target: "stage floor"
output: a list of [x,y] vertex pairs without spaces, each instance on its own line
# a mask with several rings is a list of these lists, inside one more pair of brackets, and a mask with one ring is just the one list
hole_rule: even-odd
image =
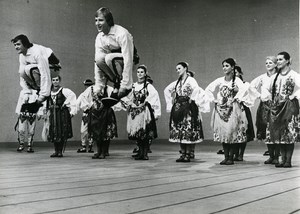
[[72,142],[68,144],[63,158],[52,158],[48,156],[54,152],[51,143],[38,143],[35,147],[35,153],[16,153],[17,143],[0,143],[0,214],[64,213],[77,214],[89,213],[102,214],[145,213],[180,214],[184,213],[195,214],[217,213],[228,214],[241,214],[245,213],[266,214],[270,213],[277,214],[300,213],[300,145],[296,145],[291,168],[276,168],[272,165],[266,165],[262,163],[268,158],[262,154],[267,150],[264,144],[256,141],[248,143],[243,162],[238,162],[234,165],[226,166],[218,165],[224,156],[215,154],[221,148],[221,144],[205,142],[196,146],[196,159],[189,163],[176,163],[175,161],[179,156],[178,150],[179,146],[163,140],[155,140],[151,148],[153,153],[149,154],[150,160],[146,161],[135,161],[131,157],[135,143],[119,140],[111,143],[110,156],[103,160],[97,159],[91,159],[92,153],[76,153],[80,142]]

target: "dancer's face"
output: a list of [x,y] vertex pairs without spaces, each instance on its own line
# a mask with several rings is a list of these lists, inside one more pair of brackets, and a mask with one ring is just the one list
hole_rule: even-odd
[[137,71],[137,76],[138,82],[143,81],[145,79],[146,75],[146,73],[144,69],[142,68],[138,68]]
[[186,74],[186,68],[185,68],[180,64],[179,63],[176,67],[176,70],[179,76],[182,76],[185,72]]
[[56,77],[52,78],[52,83],[53,87],[57,87],[60,86],[60,81],[59,77]]
[[16,41],[16,43],[15,41],[14,46],[18,54],[22,54],[25,55],[27,52],[27,47],[26,49],[20,40]]
[[286,68],[284,67],[288,66],[289,60],[286,60],[284,57],[284,55],[278,55],[277,58],[277,66],[279,69]]
[[104,18],[103,14],[99,13],[97,17],[95,17],[95,25],[99,33],[100,32],[104,32],[102,33],[107,34],[109,32],[110,28],[110,27],[107,23],[105,17]]
[[277,64],[272,61],[273,60],[267,59],[266,62],[266,69],[269,71],[271,71],[275,69],[277,65]]
[[223,70],[224,74],[229,74],[233,71],[234,67],[229,64],[230,63],[224,62],[223,65]]

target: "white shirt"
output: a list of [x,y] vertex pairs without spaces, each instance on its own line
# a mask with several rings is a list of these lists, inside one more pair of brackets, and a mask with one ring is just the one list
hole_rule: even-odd
[[124,28],[122,26],[118,25],[115,24],[113,27],[112,25],[108,34],[104,34],[103,32],[98,33],[98,34],[95,41],[95,59],[100,58],[97,56],[110,53],[113,50],[121,49],[122,57],[123,55],[124,65],[121,83],[121,88],[130,88],[132,83],[130,77],[131,72],[132,74],[133,66],[133,50],[134,52],[133,38],[131,34]]
[[[20,66],[19,67],[19,73],[24,73],[25,69],[25,66],[29,64],[36,64],[41,76],[40,77],[40,84],[41,86],[39,94],[38,100],[42,100],[46,97],[50,95],[52,81],[51,83],[51,79],[49,65],[48,60],[49,56],[54,52],[51,49],[40,45],[34,44],[33,45],[33,46],[28,49],[26,55],[20,54],[19,57]],[[31,91],[25,81],[21,76],[20,79],[20,83],[21,87],[26,91],[24,92],[29,94],[32,92]]]

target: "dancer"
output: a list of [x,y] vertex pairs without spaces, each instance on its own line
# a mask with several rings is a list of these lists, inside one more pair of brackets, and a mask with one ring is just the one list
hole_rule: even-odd
[[300,74],[290,68],[291,62],[290,55],[286,52],[280,52],[277,56],[277,66],[278,70],[277,74],[272,76],[272,83],[269,88],[270,91],[272,91],[272,96],[271,115],[267,129],[266,143],[268,144],[272,142],[280,145],[281,158],[281,162],[274,165],[277,167],[283,167],[288,168],[292,167],[292,157],[294,149],[294,144],[300,142],[300,121],[299,110],[300,88]]
[[[45,47],[41,45],[31,43],[26,35],[21,34],[12,39],[11,41],[13,44],[19,55],[19,64],[20,84],[24,92],[24,99],[27,100],[33,89],[38,91],[38,96],[35,103],[32,103],[32,106],[36,107],[36,113],[44,100],[50,95],[51,87],[51,83],[50,68],[52,73],[57,73],[61,67],[58,59],[50,48]],[[30,106],[29,104],[25,106]]]
[[205,105],[204,99],[204,90],[199,87],[197,81],[193,77],[193,73],[188,70],[188,64],[185,62],[179,62],[176,66],[176,71],[179,76],[178,80],[174,81],[165,88],[164,93],[165,98],[167,107],[167,112],[171,112],[170,119],[169,127],[170,131],[170,136],[169,141],[171,142],[180,143],[181,154],[180,158],[175,161],[177,162],[190,162],[191,156],[191,151],[194,147],[194,145],[203,141],[202,117],[200,111],[205,112],[209,112],[209,105]]
[[132,35],[126,29],[121,26],[114,23],[113,15],[109,9],[104,7],[97,10],[95,17],[95,24],[98,31],[99,32],[96,38],[95,43],[95,86],[98,87],[103,86],[107,83],[107,79],[114,84],[114,90],[111,96],[115,98],[119,99],[127,95],[130,91],[133,83],[132,78],[133,65],[138,63],[139,58],[134,47]]
[[103,104],[103,101],[111,95],[113,88],[105,83],[105,86],[98,88],[94,85],[89,86],[80,96],[81,96],[80,108],[85,112],[88,111],[89,113],[89,117],[87,117],[88,131],[90,134],[90,138],[96,143],[97,147],[97,152],[91,157],[94,159],[105,159],[109,154],[109,146],[111,139],[117,137],[117,126],[116,119],[113,108],[111,106]]
[[[237,78],[234,70],[236,65],[235,60],[231,58],[226,58],[222,63],[224,75],[226,76],[218,78],[207,86],[205,90],[210,101],[215,102],[215,106],[214,110],[212,114],[211,124],[214,132],[214,141],[218,141],[222,143],[223,146],[225,159],[219,164],[224,165],[230,165],[234,164],[233,155],[235,144],[240,143],[246,142],[247,138],[246,133],[248,124],[245,111],[242,104],[240,104],[240,100],[243,96],[247,88],[244,84],[241,79]],[[213,93],[217,90],[217,97],[215,98]]]
[[260,102],[259,106],[257,110],[256,119],[256,125],[257,131],[256,135],[258,140],[265,141],[267,146],[268,150],[268,154],[270,157],[263,163],[268,164],[278,164],[278,160],[280,152],[279,145],[274,143],[270,141],[266,141],[266,129],[270,118],[272,98],[271,94],[268,87],[271,85],[272,78],[277,72],[277,58],[274,56],[267,56],[265,64],[267,72],[263,74],[252,80],[250,84],[249,93],[245,96],[246,100],[245,101],[252,106],[253,106],[256,99],[260,97]]
[[[81,148],[80,148],[76,151],[79,153],[83,153],[87,152],[87,145],[88,147],[88,151],[89,153],[93,153],[93,140],[91,134],[91,121],[89,118],[91,117],[90,110],[91,109],[85,109],[87,110],[83,111],[81,125],[81,131],[80,129],[81,135]],[[78,98],[77,99],[77,109],[81,109],[82,104],[84,106],[82,103],[82,102],[84,94],[80,94]],[[83,83],[86,88],[94,84],[91,79],[86,79]]]
[[52,77],[52,82],[51,95],[47,101],[47,112],[49,124],[48,141],[53,142],[55,151],[50,157],[63,157],[63,151],[66,145],[67,139],[73,137],[71,118],[76,112],[76,97],[75,93],[70,90],[71,89],[61,87],[60,83],[61,83],[61,76]]
[[156,120],[161,116],[161,105],[158,92],[157,91],[152,84],[153,82],[148,74],[147,67],[144,65],[139,65],[137,69],[137,82],[133,84],[132,91],[127,97],[128,101],[126,103],[128,115],[127,122],[128,139],[137,141],[138,150],[137,154],[132,156],[137,160],[147,160],[149,159],[148,155],[150,147],[150,144],[157,136]]

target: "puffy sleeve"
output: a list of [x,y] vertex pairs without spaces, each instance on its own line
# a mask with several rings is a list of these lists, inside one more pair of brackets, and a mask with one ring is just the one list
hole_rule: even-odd
[[234,99],[241,101],[245,95],[247,90],[248,90],[249,86],[249,83],[244,83],[241,79],[237,78],[236,77],[235,83],[237,86],[239,90],[238,91],[234,97]]
[[259,91],[260,87],[261,89],[262,81],[261,76],[260,76],[251,81],[251,83],[245,83],[248,84],[248,88],[245,93],[241,100],[247,107],[253,107],[256,100],[258,98],[262,95],[261,94]]
[[166,110],[167,112],[171,112],[172,107],[173,103],[173,100],[175,96],[175,90],[176,82],[178,81],[175,81],[171,83],[164,89],[164,95],[166,103]]
[[154,115],[156,119],[160,117],[161,115],[161,105],[159,95],[157,91],[152,84],[148,84],[147,87],[147,89],[149,94],[146,99],[146,100],[151,106],[154,111]]
[[205,113],[210,112],[210,101],[208,97],[207,98],[207,94],[199,85],[197,92],[195,100],[195,102],[201,112]]
[[81,110],[85,111],[91,107],[93,103],[93,100],[91,92],[91,88],[93,86],[91,86],[87,88],[86,89],[86,90],[80,94],[76,101],[77,113],[81,108]]
[[294,92],[293,93],[290,97],[290,99],[293,99],[295,96],[299,101],[300,103],[300,74],[296,72],[294,72],[295,76],[294,80],[295,82]]
[[219,87],[220,83],[220,78],[219,78],[215,80],[208,85],[205,90],[205,95],[208,101],[211,102],[215,101],[215,98],[214,93],[217,87]]
[[62,91],[63,95],[67,98],[66,99],[64,103],[64,105],[68,107],[71,115],[75,115],[77,113],[76,100],[76,94],[74,92],[67,88],[63,88]]

